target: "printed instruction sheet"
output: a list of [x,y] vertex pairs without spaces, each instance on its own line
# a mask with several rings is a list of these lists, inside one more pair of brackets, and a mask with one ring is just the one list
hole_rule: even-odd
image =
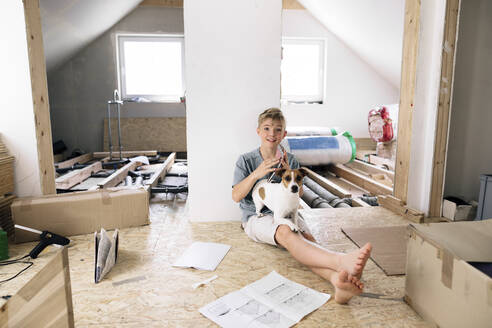
[[204,242],[194,242],[176,261],[173,265],[175,267],[187,267],[202,270],[214,271],[230,249],[232,246],[218,243]]
[[230,293],[203,307],[199,310],[202,314],[222,327],[230,328],[250,327],[287,328],[297,323],[306,315],[317,309],[330,299],[331,295],[322,293],[287,279],[273,271],[263,278],[237,291]]

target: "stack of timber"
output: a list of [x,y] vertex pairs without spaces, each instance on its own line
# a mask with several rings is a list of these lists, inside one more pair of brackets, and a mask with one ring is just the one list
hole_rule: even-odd
[[13,170],[14,157],[9,155],[9,153],[6,147],[0,139],[0,227],[7,232],[10,237],[13,233],[13,224],[10,209],[10,205],[14,198],[13,194],[14,190],[14,168]]

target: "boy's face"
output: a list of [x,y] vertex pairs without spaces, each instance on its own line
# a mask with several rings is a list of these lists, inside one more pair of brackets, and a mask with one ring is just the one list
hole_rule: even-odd
[[261,124],[257,129],[257,133],[261,139],[262,145],[270,147],[277,147],[278,145],[286,135],[286,132],[281,122],[277,120],[273,120],[270,118],[264,120]]

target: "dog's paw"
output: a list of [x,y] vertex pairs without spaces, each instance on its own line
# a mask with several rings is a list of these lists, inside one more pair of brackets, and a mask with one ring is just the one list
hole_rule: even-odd
[[291,221],[286,219],[282,219],[278,220],[278,222],[279,225],[283,224],[289,226],[289,227],[293,232],[297,232],[300,231],[300,228],[295,224]]

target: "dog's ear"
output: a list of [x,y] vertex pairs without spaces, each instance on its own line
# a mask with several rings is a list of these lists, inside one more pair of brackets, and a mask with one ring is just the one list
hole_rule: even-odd
[[279,169],[275,171],[275,175],[279,175],[277,176],[282,177],[286,170],[287,169],[282,168],[280,169]]
[[304,168],[300,168],[299,171],[302,177],[304,177],[308,175],[308,171]]

